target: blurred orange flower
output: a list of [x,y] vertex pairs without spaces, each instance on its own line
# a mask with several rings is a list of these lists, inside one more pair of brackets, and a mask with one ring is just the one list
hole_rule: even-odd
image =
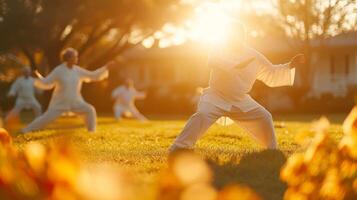
[[357,199],[357,193],[355,187],[357,175],[357,107],[355,107],[344,122],[343,126],[344,136],[338,145],[329,137],[328,130],[329,123],[326,118],[322,118],[317,122],[313,124],[313,129],[316,134],[307,148],[305,152],[295,154],[290,157],[281,171],[281,179],[288,184],[288,188],[283,198],[287,200],[304,199],[329,199],[333,200],[352,199]]

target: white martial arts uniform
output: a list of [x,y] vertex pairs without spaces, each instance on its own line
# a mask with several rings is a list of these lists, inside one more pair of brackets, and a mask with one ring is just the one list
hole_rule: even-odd
[[33,110],[34,113],[37,118],[41,113],[41,106],[35,97],[36,89],[34,85],[34,79],[35,78],[22,76],[16,79],[16,80],[11,86],[8,96],[16,96],[16,100],[14,108],[10,111],[7,117],[8,118],[17,115],[24,109],[29,109]]
[[94,71],[89,71],[78,66],[73,66],[73,68],[68,68],[65,64],[61,64],[54,69],[46,78],[35,80],[35,86],[44,89],[54,89],[48,110],[41,116],[28,125],[23,131],[24,133],[39,130],[57,118],[62,114],[66,112],[71,112],[85,116],[84,117],[88,131],[93,132],[96,130],[96,111],[94,107],[83,100],[81,93],[82,82],[100,81],[108,77],[108,71],[105,66]]
[[127,88],[129,87],[123,86],[118,86],[112,93],[112,98],[116,100],[115,101],[113,108],[114,113],[115,117],[118,121],[120,119],[123,113],[128,112],[135,118],[144,121],[148,120],[138,111],[138,110],[135,105],[135,99],[139,98],[143,98],[145,97],[145,93],[139,92],[133,87]]
[[[289,85],[293,85],[295,73],[295,69],[291,69],[289,64],[278,65],[274,65],[263,55],[251,48],[245,47],[244,51],[241,55],[237,55],[230,53],[219,52],[212,55],[209,60],[209,65],[212,69],[209,86],[203,93],[201,97],[197,112],[192,116],[181,133],[176,139],[170,150],[178,148],[192,148],[196,142],[216,120],[223,116],[228,116],[245,129],[258,141],[266,147],[272,149],[277,148],[272,118],[271,114],[248,95],[256,79],[260,80],[270,87],[276,87]],[[250,64],[240,68],[234,67],[249,59],[254,58]]]

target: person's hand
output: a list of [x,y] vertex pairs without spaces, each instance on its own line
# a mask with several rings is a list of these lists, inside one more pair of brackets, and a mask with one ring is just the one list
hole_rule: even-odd
[[304,64],[306,61],[305,55],[303,54],[298,54],[296,55],[292,58],[290,62],[290,66],[291,68],[295,68],[302,64]]
[[44,78],[39,72],[38,70],[35,70],[34,73],[35,74],[37,78],[42,79]]

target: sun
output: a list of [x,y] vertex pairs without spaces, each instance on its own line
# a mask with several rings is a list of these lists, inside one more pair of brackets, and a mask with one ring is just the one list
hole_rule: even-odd
[[180,26],[176,26],[169,23],[164,25],[160,31],[155,32],[155,34],[145,39],[142,43],[145,48],[149,48],[153,46],[155,39],[159,41],[159,48],[165,48],[182,44],[189,40],[198,42],[204,45],[214,46],[224,44],[228,37],[229,29],[237,20],[231,16],[232,12],[236,13],[240,6],[240,0],[227,0],[217,3],[204,3],[199,5],[195,8],[193,16]]
[[195,9],[195,14],[192,20],[187,23],[188,29],[188,33],[192,39],[198,41],[210,44],[216,44],[223,43],[227,35],[229,27],[232,21],[232,19],[227,13],[221,6],[220,4],[214,3],[207,3],[200,6]]

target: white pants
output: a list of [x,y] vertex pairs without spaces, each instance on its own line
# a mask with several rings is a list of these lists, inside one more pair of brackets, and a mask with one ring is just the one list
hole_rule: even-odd
[[13,109],[8,113],[5,119],[5,122],[11,121],[11,119],[18,117],[18,116],[24,108],[25,109],[31,109],[34,113],[36,118],[40,116],[42,112],[42,109],[40,104],[36,101],[28,103],[17,103]]
[[273,123],[272,116],[266,109],[261,106],[253,110],[246,112],[241,111],[239,108],[234,108],[229,112],[221,109],[210,103],[206,102],[200,102],[197,113],[194,114],[189,120],[180,135],[176,139],[170,150],[172,151],[178,148],[192,148],[196,142],[207,130],[218,119],[223,116],[227,116],[234,120],[236,123],[246,130],[260,143],[266,147],[272,149],[276,149],[277,145]]
[[124,106],[119,104],[115,104],[117,105],[114,105],[113,109],[115,117],[117,120],[121,119],[123,113],[128,112],[136,119],[143,121],[147,121],[147,118],[140,113],[135,106],[136,105],[132,105]]
[[95,132],[96,128],[96,112],[95,108],[91,105],[87,103],[81,103],[70,110],[58,109],[53,108],[49,108],[44,114],[37,118],[32,122],[25,128],[21,131],[24,133],[35,131],[39,130],[43,128],[47,125],[52,122],[59,117],[64,113],[70,111],[74,113],[78,114],[84,117],[84,120],[88,131],[91,132]]

